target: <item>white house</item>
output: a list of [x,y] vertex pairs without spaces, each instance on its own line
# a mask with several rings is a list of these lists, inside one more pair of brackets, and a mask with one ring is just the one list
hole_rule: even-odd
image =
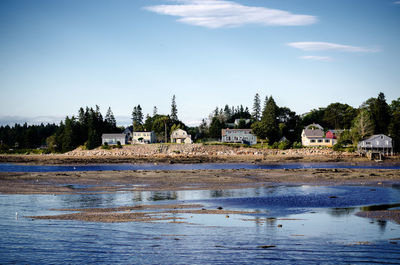
[[132,144],[143,143],[155,143],[156,139],[156,137],[154,131],[136,131],[132,133]]
[[330,147],[337,143],[337,141],[336,137],[332,137],[326,136],[323,130],[323,127],[318,124],[312,124],[309,125],[304,128],[301,135],[302,137],[302,145],[305,146],[321,146]]
[[109,145],[116,145],[119,141],[121,145],[125,145],[126,144],[128,139],[126,138],[128,137],[127,134],[121,133],[111,133],[109,134],[102,134],[102,142],[103,146],[106,142]]
[[222,129],[221,134],[222,138],[222,142],[231,143],[242,143],[250,145],[257,144],[257,138],[256,136],[252,134],[252,130],[250,129]]
[[363,152],[373,152],[380,153],[384,155],[393,155],[393,143],[392,138],[383,134],[379,134],[377,135],[373,135],[361,141],[359,141],[358,146],[358,151]]
[[190,144],[192,143],[191,136],[190,134],[187,134],[187,132],[181,129],[175,129],[171,134],[171,143],[181,143]]

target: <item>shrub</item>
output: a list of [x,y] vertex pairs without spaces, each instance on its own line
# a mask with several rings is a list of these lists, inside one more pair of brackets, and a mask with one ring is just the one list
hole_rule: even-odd
[[101,148],[104,149],[109,150],[110,148],[110,147],[106,141],[102,146]]
[[117,148],[122,148],[122,146],[120,141],[117,141],[116,149]]
[[279,149],[284,150],[289,148],[290,146],[290,145],[289,141],[281,141],[280,143],[279,141],[278,147]]
[[294,142],[292,145],[292,147],[297,149],[298,148],[302,148],[302,146],[301,142]]
[[271,146],[271,148],[276,149],[279,147],[279,143],[278,142],[274,142]]

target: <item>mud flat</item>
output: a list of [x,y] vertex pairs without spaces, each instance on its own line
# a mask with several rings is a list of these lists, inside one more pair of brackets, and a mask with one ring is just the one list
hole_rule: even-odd
[[32,173],[18,172],[0,172],[0,193],[15,194],[69,194],[79,192],[109,192],[122,191],[193,190],[214,190],[258,187],[272,185],[295,184],[326,185],[341,185],[345,184],[364,185],[385,185],[385,183],[400,183],[400,170],[392,169],[220,169],[216,170],[143,170],[68,172],[36,172]]

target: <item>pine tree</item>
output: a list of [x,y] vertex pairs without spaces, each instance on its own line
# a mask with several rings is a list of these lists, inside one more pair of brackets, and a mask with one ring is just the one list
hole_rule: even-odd
[[109,131],[111,132],[115,130],[116,126],[116,120],[111,109],[111,107],[109,107],[106,114],[105,119],[107,129],[111,130]]
[[266,136],[268,139],[270,143],[272,143],[278,140],[279,132],[277,117],[278,117],[278,108],[272,96],[270,97],[269,97],[262,115],[261,122],[263,126],[262,126],[265,131]]
[[176,98],[174,94],[173,96],[171,106],[171,116],[170,116],[173,121],[177,121],[178,119],[177,112],[178,114],[176,103]]

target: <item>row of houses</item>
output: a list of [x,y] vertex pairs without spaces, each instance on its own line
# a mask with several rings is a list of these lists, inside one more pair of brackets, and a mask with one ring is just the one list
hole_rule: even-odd
[[[327,130],[325,133],[323,127],[318,124],[310,124],[303,129],[301,136],[302,145],[308,147],[331,147],[337,143],[339,135],[344,131],[342,130]],[[115,145],[118,141],[122,145],[128,144],[129,140],[132,144],[147,143],[156,143],[156,138],[155,133],[152,131],[131,132],[128,128],[121,134],[103,134],[102,139],[102,144]],[[374,135],[366,139],[364,139],[358,143],[358,152],[378,152],[387,155],[393,154],[393,140],[388,136],[381,134],[377,135]],[[222,129],[221,134],[221,142],[228,143],[241,143],[251,145],[257,144],[257,137],[253,134],[251,129]],[[191,135],[184,130],[180,129],[172,131],[170,139],[171,143],[190,144],[192,143]]]
[[[125,145],[130,142],[133,144],[148,144],[156,142],[156,136],[154,131],[138,131],[132,132],[128,129],[124,129],[126,130],[122,133],[112,134],[102,134],[102,142],[103,146],[106,143],[110,145],[116,145],[119,141],[121,145]],[[192,142],[191,135],[185,131],[181,129],[176,129],[171,134],[171,143],[182,143],[191,144]]]

